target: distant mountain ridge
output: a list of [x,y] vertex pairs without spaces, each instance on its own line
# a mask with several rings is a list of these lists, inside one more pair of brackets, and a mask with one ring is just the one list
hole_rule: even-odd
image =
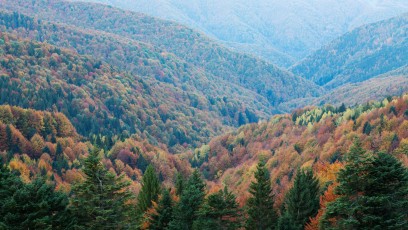
[[408,2],[404,0],[287,0],[259,0],[255,1],[239,0],[225,0],[221,1],[211,0],[84,0],[86,1],[102,3],[128,10],[132,10],[165,19],[170,19],[200,30],[224,43],[228,46],[242,52],[253,53],[281,66],[289,66],[308,55],[313,51],[328,43],[339,36],[359,26],[366,24],[393,17],[408,11]]
[[294,66],[290,70],[294,73],[301,76],[329,89],[333,89],[347,83],[354,83],[363,81],[385,73],[401,67],[408,63],[408,13],[401,16],[360,27],[338,38],[328,45],[323,47]]
[[248,55],[233,52],[217,44],[200,33],[175,23],[160,20],[140,14],[129,12],[98,4],[80,3],[75,3],[55,0],[26,2],[21,0],[16,1],[4,0],[0,6],[5,9],[18,12],[37,17],[43,20],[52,21],[67,24],[86,29],[91,29],[115,34],[125,38],[147,43],[163,50],[174,54],[188,63],[226,81],[239,85],[263,96],[273,105],[296,98],[308,96],[317,96],[322,92],[321,88],[310,82],[281,69],[267,62]]

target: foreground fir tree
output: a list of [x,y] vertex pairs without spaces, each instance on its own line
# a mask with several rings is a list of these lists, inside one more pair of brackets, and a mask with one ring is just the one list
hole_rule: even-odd
[[160,188],[160,182],[156,174],[154,167],[151,165],[149,165],[146,170],[143,176],[141,183],[142,188],[141,189],[138,196],[137,201],[137,208],[140,213],[142,213],[152,206],[152,201],[157,202],[161,189]]
[[228,191],[227,187],[226,187],[218,192],[210,195],[206,198],[205,202],[198,212],[198,220],[194,222],[193,229],[202,230],[212,230],[216,229],[225,230],[232,230],[237,229],[241,227],[241,211],[238,206],[235,195]]
[[66,225],[69,215],[66,210],[68,202],[68,198],[66,194],[62,192],[56,192],[54,186],[46,181],[44,178],[36,178],[33,182],[26,184],[23,183],[18,176],[11,172],[6,168],[2,166],[0,170],[0,229],[64,229],[68,227]]
[[[304,227],[309,221],[310,217],[314,217],[317,213],[319,208],[319,185],[318,181],[314,176],[311,170],[303,171],[299,170],[295,179],[293,187],[289,191],[286,196],[285,201],[285,209],[286,215],[284,215],[280,218],[288,218],[291,220],[293,228],[290,228],[296,230],[296,229],[300,230],[304,229]],[[285,229],[289,229],[288,226],[279,225]]]
[[195,170],[188,180],[186,184],[180,197],[180,200],[176,206],[173,213],[173,218],[170,224],[169,229],[178,230],[191,230],[194,222],[199,217],[197,212],[202,205],[204,200],[205,194],[205,184],[202,179],[199,171]]
[[155,208],[155,212],[151,217],[149,229],[153,230],[157,230],[168,229],[170,221],[171,221],[173,213],[173,201],[169,190],[168,189],[164,189],[158,203],[157,207]]
[[277,215],[274,209],[274,197],[272,191],[270,177],[268,170],[265,167],[265,163],[262,161],[257,164],[257,170],[255,173],[255,180],[257,181],[251,183],[249,191],[252,196],[248,199],[247,206],[247,211],[248,217],[246,223],[246,229],[257,230],[266,230],[275,229],[277,221]]
[[361,143],[357,141],[350,150],[347,165],[339,172],[338,179],[339,185],[335,191],[340,197],[327,205],[326,212],[321,221],[321,228],[326,229],[408,229],[408,173],[406,168],[396,159],[389,154],[379,153],[375,157],[371,157],[361,148]]
[[73,186],[70,208],[74,217],[73,227],[76,229],[122,229],[127,228],[131,224],[130,213],[131,208],[129,203],[133,197],[129,189],[130,182],[124,179],[123,175],[118,177],[110,172],[102,165],[98,150],[94,149],[85,161],[83,171],[85,175],[85,181]]
[[142,218],[146,210],[147,210],[152,206],[152,202],[157,202],[159,194],[160,194],[160,183],[155,171],[154,167],[151,165],[149,165],[146,170],[142,179],[141,183],[142,187],[139,193],[137,200],[137,211],[138,219],[140,219],[140,222],[143,222]]

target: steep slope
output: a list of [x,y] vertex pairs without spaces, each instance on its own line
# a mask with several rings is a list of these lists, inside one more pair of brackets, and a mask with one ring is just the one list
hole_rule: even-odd
[[264,61],[245,55],[233,52],[217,44],[199,33],[175,23],[160,20],[143,15],[124,11],[101,5],[81,3],[72,3],[54,0],[44,1],[33,1],[29,2],[20,0],[16,1],[5,0],[0,3],[1,8],[36,16],[40,19],[68,24],[87,29],[91,29],[111,33],[130,39],[148,43],[166,52],[173,53],[183,60],[211,74],[217,78],[242,86],[267,98],[271,104],[275,105],[281,102],[300,97],[320,95],[320,88],[308,81],[300,78],[282,70]]
[[344,35],[325,46],[290,69],[296,74],[305,77],[326,88],[331,89],[338,87],[347,83],[353,83],[360,82],[401,67],[407,64],[408,56],[408,13],[401,16],[360,27]]
[[248,196],[248,188],[259,160],[264,160],[271,174],[277,206],[283,201],[284,195],[291,185],[297,168],[313,168],[314,172],[319,178],[322,187],[336,176],[335,173],[341,165],[345,154],[357,136],[362,142],[365,149],[372,151],[383,151],[397,156],[408,167],[408,94],[400,97],[385,99],[381,102],[372,102],[352,108],[327,106],[318,108],[312,107],[300,109],[289,115],[278,115],[272,118],[268,122],[246,125],[231,133],[215,138],[205,145],[191,153],[187,153],[193,166],[198,166],[206,177],[208,179],[213,181],[213,186],[225,185],[240,195],[243,202]]
[[196,146],[207,141],[210,137],[229,129],[233,123],[245,122],[249,120],[256,121],[257,117],[240,102],[224,98],[204,99],[199,95],[184,92],[161,82],[145,80],[139,76],[122,72],[107,64],[45,43],[38,43],[19,39],[6,33],[0,33],[0,104],[7,104],[40,110],[59,111],[65,114],[72,122],[80,134],[88,137],[94,134],[100,134],[110,136],[120,135],[125,137],[131,134],[137,134],[155,144],[162,143],[170,147],[174,151],[178,148]]
[[227,45],[241,51],[253,53],[272,61],[282,66],[289,66],[318,48],[350,30],[359,26],[395,16],[408,11],[408,2],[404,0],[345,0],[341,1],[331,0],[259,0],[255,1],[239,0],[226,0],[220,1],[210,0],[85,0],[89,1],[103,3],[129,10],[133,10],[162,18],[176,21],[200,30],[223,42]]

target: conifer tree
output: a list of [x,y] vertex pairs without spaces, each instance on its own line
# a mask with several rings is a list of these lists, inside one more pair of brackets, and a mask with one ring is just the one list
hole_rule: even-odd
[[350,150],[347,165],[339,172],[338,179],[339,185],[334,193],[341,196],[333,202],[329,203],[327,207],[326,212],[321,221],[321,227],[325,229],[408,229],[407,199],[408,195],[408,173],[406,168],[396,159],[390,155],[384,153],[380,153],[374,157],[370,157],[361,147],[361,143],[357,141]]
[[315,216],[319,208],[319,184],[317,179],[313,175],[312,170],[302,171],[299,170],[295,179],[293,187],[289,191],[286,196],[285,201],[285,208],[287,216],[290,218],[296,228],[295,229],[303,230],[305,225],[309,220],[309,218]]
[[62,192],[55,191],[55,186],[46,181],[44,178],[38,177],[33,182],[26,184],[23,183],[19,177],[14,173],[9,171],[3,164],[0,168],[0,229],[65,229],[67,226],[65,220],[69,218],[69,215],[66,209],[68,202],[68,198],[66,194]]
[[249,191],[252,196],[248,200],[247,205],[247,209],[248,218],[246,224],[246,229],[261,230],[275,229],[277,221],[277,215],[273,207],[274,203],[274,196],[272,193],[270,177],[268,170],[265,167],[265,163],[262,161],[260,161],[257,166],[257,170],[255,173],[255,182],[252,182],[250,186]]
[[212,229],[230,230],[237,229],[241,227],[241,211],[238,206],[235,195],[228,191],[227,187],[223,187],[225,188],[216,193],[209,195],[206,199],[203,205],[198,212],[198,220],[194,221],[193,229],[202,230],[214,230]]
[[139,220],[143,216],[145,211],[152,206],[152,201],[157,202],[159,194],[160,194],[160,183],[155,171],[155,170],[152,165],[149,165],[146,170],[141,182],[142,186],[142,187],[137,199],[137,213]]
[[98,149],[94,148],[85,161],[83,171],[85,175],[85,181],[73,186],[70,209],[74,216],[74,222],[72,223],[75,229],[123,229],[131,223],[130,214],[131,208],[129,201],[133,199],[133,196],[129,189],[130,182],[125,180],[123,175],[117,177],[105,168],[100,161],[99,153]]
[[181,173],[179,172],[178,171],[176,178],[175,187],[176,191],[176,195],[180,196],[182,194],[184,185],[185,183],[184,179]]
[[173,208],[173,201],[171,197],[170,192],[168,189],[164,189],[156,209],[156,213],[151,216],[151,219],[149,229],[154,230],[158,230],[167,229],[170,222],[172,218]]
[[284,212],[279,218],[276,229],[279,230],[296,230],[301,228],[301,226],[295,224],[294,220],[293,222],[293,218],[288,212]]
[[[362,197],[365,190],[365,185],[368,166],[370,163],[370,159],[365,151],[362,147],[361,141],[357,138],[346,157],[347,164],[344,169],[340,170],[337,179],[339,184],[335,191],[335,194],[342,196],[333,202],[328,204],[325,214],[322,219],[322,227],[330,229],[331,225],[335,229],[339,229],[343,228],[348,229],[357,227],[363,215],[362,210],[364,210],[363,200]],[[333,219],[329,221],[332,217],[337,220],[333,222]]]
[[198,218],[197,212],[203,203],[205,194],[205,184],[202,179],[199,171],[195,170],[188,180],[184,189],[181,195],[179,203],[176,206],[173,213],[173,218],[170,224],[169,229],[180,230],[191,230],[194,222]]

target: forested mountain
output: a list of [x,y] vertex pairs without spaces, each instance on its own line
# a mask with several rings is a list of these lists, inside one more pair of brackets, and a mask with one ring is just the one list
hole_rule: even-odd
[[[319,59],[302,67],[304,71],[317,71],[313,77],[298,76],[252,56],[231,51],[202,34],[176,23],[104,5],[55,0],[0,0],[0,229],[156,229],[181,230],[248,229],[283,230],[352,229],[408,229],[408,110],[408,76],[406,36],[407,15],[356,29],[335,41],[331,51],[319,51],[329,64]],[[335,72],[334,60],[340,61],[341,72]],[[326,77],[320,75],[323,71],[338,76]],[[333,50],[339,55],[337,59],[327,54]],[[288,114],[272,114],[299,108]]]
[[[3,33],[0,40],[1,62],[1,103],[42,110],[59,111],[67,115],[79,132],[87,137],[97,133],[108,136],[137,134],[153,143],[162,143],[170,147],[197,146],[206,141],[213,136],[229,129],[228,127],[258,120],[258,116],[248,107],[238,100],[220,96],[216,97],[216,92],[210,99],[194,92],[186,93],[177,88],[153,79],[145,79],[139,75],[129,74],[88,56],[81,56],[73,52],[43,43],[21,40],[10,34]],[[236,91],[237,95],[243,91]],[[150,68],[155,68],[153,64]]]
[[[407,226],[406,215],[403,211],[407,204],[408,166],[408,95],[350,108],[330,106],[297,110],[292,115],[277,115],[267,122],[247,125],[234,132],[216,138],[192,153],[172,155],[133,136],[125,140],[111,139],[115,143],[110,150],[97,149],[106,143],[106,137],[92,138],[93,148],[90,142],[81,142],[80,137],[64,115],[57,112],[44,112],[0,105],[0,157],[9,166],[0,168],[0,191],[3,195],[0,199],[0,226],[7,228],[11,226],[41,226],[48,225],[58,228],[75,229],[79,226],[106,228],[121,226],[125,229],[150,229],[157,224],[173,230],[185,225],[185,229],[217,229],[227,226],[231,229],[239,229],[242,225],[249,229],[255,226],[271,227],[294,225],[293,229],[319,229],[326,225],[375,226]],[[393,206],[386,214],[366,211],[366,208],[377,207],[388,209],[381,203],[385,200]],[[357,213],[337,208],[333,205],[345,205],[361,211]],[[192,172],[187,158],[193,166],[198,166],[206,180],[201,179],[199,171]],[[381,219],[375,222],[358,219],[359,216]],[[357,222],[347,223],[342,215],[348,215]],[[28,216],[24,207],[29,207],[34,216]],[[381,204],[363,202],[367,198]],[[359,191],[357,204],[354,191]],[[139,191],[138,198],[134,197],[135,191]],[[182,179],[189,174],[188,180]]]
[[305,77],[326,88],[332,89],[348,83],[354,83],[363,81],[377,76],[399,68],[407,64],[408,56],[408,13],[404,15],[390,19],[360,27],[338,38],[328,45],[321,48],[313,54],[291,68],[291,71],[296,74]]
[[89,30],[96,30],[114,34],[126,38],[150,44],[162,51],[172,53],[186,62],[212,75],[217,79],[222,79],[241,86],[267,98],[272,105],[295,98],[310,96],[318,96],[322,90],[312,83],[280,69],[266,62],[248,55],[233,52],[221,46],[199,33],[178,24],[153,18],[140,14],[116,9],[111,7],[95,4],[66,2],[57,0],[41,1],[11,1],[5,0],[0,3],[2,8],[30,15],[34,15],[39,19],[67,24]]
[[258,161],[263,160],[271,174],[276,207],[283,203],[286,191],[292,186],[294,176],[298,168],[312,168],[314,173],[319,179],[321,187],[335,178],[338,169],[342,167],[347,153],[355,138],[361,140],[363,148],[375,153],[382,151],[395,156],[408,166],[407,146],[408,142],[408,95],[402,97],[385,99],[381,102],[373,102],[350,108],[343,105],[338,107],[329,106],[319,107],[307,107],[286,115],[276,115],[267,122],[246,125],[231,133],[212,139],[209,143],[194,151],[186,154],[190,159],[192,166],[199,167],[205,177],[211,181],[211,186],[224,185],[241,195],[240,200],[243,204],[249,196],[248,187],[253,178],[252,176]]
[[301,0],[259,0],[255,1],[239,0],[148,0],[85,0],[87,1],[103,3],[129,10],[132,10],[165,19],[170,19],[200,30],[229,46],[241,51],[256,54],[281,66],[289,66],[339,36],[359,26],[396,16],[408,11],[408,2],[404,0]]

